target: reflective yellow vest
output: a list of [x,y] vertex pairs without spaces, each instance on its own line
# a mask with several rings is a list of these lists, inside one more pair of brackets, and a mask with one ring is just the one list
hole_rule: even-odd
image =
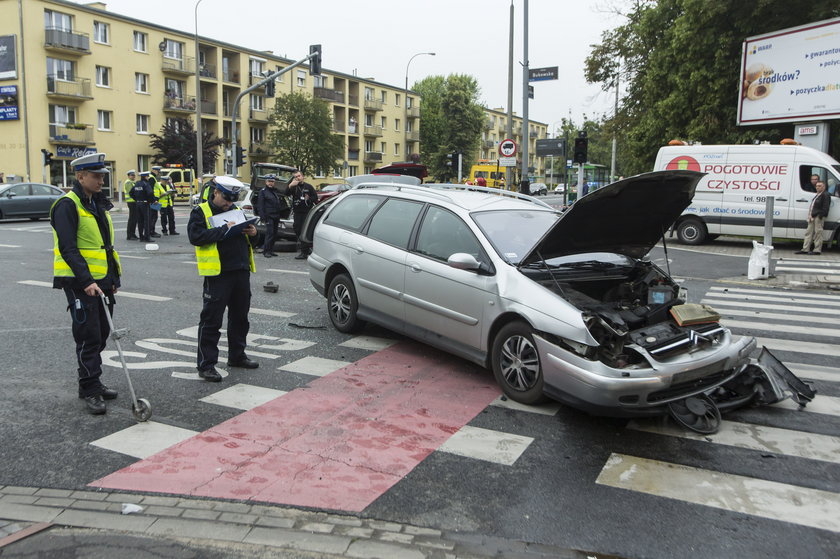
[[160,203],[162,208],[168,207],[172,204],[167,187],[163,183],[159,182],[155,182],[154,187],[154,195],[158,198],[158,202]]
[[[196,255],[199,276],[218,276],[221,272],[221,263],[217,243],[213,243],[205,245],[196,246]],[[206,224],[208,229],[213,228],[210,223],[209,219],[212,214],[208,201],[199,205],[204,215]],[[250,242],[248,242],[249,254],[249,262],[251,274],[256,272],[253,251]]]
[[[95,215],[84,208],[76,192],[70,191],[57,200],[53,205],[50,211],[51,217],[53,208],[63,198],[69,198],[75,203],[79,216],[79,223],[77,231],[77,246],[81,255],[86,262],[92,277],[96,280],[103,279],[108,273],[107,252]],[[75,277],[73,272],[60,253],[57,233],[53,229],[54,245],[54,277]],[[117,252],[114,249],[113,254],[117,276],[121,275],[121,266]],[[110,234],[110,239],[114,238],[113,224],[109,212],[105,212]]]
[[124,182],[124,202],[135,202],[135,200],[131,197],[130,192],[135,185],[135,181],[128,179]]

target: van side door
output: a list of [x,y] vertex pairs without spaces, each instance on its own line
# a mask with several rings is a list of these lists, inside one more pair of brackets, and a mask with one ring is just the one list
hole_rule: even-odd
[[766,205],[768,196],[774,196],[773,219],[773,236],[782,237],[786,235],[791,204],[790,200],[795,174],[792,158],[783,158],[773,152],[757,149],[753,146],[732,146],[729,150],[728,158],[723,168],[725,173],[724,182],[723,211],[721,215],[722,232],[759,237],[764,236]]
[[792,216],[786,237],[802,239],[804,236],[811,204],[816,193],[813,177],[825,183],[829,192],[834,187],[835,195],[831,197],[831,205],[829,214],[824,224],[824,240],[830,239],[840,220],[840,200],[836,195],[840,180],[838,176],[838,171],[826,165],[805,159],[797,159],[797,175],[793,190],[795,194],[792,203]]

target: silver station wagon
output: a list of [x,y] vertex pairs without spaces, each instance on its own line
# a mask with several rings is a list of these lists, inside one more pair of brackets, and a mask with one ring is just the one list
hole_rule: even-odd
[[549,397],[599,415],[625,416],[667,414],[667,405],[717,388],[740,374],[756,344],[752,337],[735,338],[716,320],[680,326],[670,311],[686,301],[674,279],[644,257],[690,202],[701,174],[688,171],[664,171],[631,177],[590,193],[562,214],[535,198],[502,190],[456,185],[361,184],[315,209],[304,232],[315,244],[308,262],[312,285],[327,298],[330,321],[341,332],[355,332],[368,320],[491,369],[504,394],[517,402],[532,404]]

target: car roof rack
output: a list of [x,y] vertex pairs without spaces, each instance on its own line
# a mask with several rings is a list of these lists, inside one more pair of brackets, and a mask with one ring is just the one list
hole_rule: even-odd
[[554,208],[548,204],[531,196],[513,191],[504,190],[497,188],[472,185],[445,183],[427,183],[426,186],[434,189],[464,191],[473,191],[497,195],[499,196],[513,198],[534,203],[553,210]]
[[472,191],[491,194],[530,202],[556,212],[556,209],[544,202],[533,197],[517,192],[501,190],[496,188],[444,183],[427,183],[420,185],[411,185],[395,183],[371,183],[358,184],[354,189],[387,189],[399,191],[404,189],[414,191],[421,192],[427,195],[454,203],[456,202],[452,197],[445,194],[445,191]]

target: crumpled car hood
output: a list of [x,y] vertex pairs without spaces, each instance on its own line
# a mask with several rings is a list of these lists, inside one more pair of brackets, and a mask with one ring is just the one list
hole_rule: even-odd
[[692,201],[696,186],[705,173],[682,170],[652,172],[635,176],[608,185],[577,200],[546,233],[519,264],[522,266],[545,259],[591,252],[610,252],[640,258],[650,251],[682,212]]

